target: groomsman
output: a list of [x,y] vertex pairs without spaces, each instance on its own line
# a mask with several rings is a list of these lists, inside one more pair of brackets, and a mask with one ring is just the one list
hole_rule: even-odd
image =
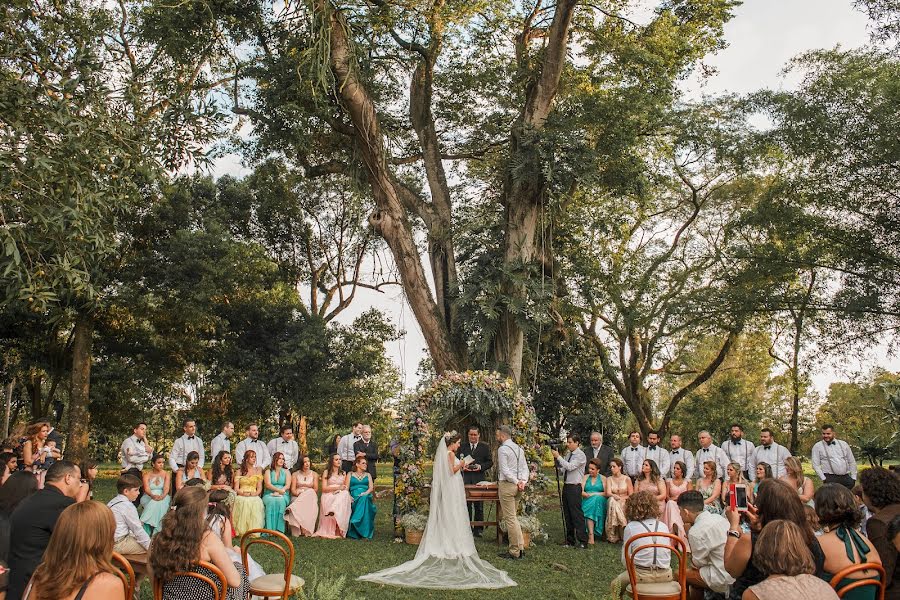
[[223,424],[221,432],[211,440],[211,460],[215,460],[220,451],[231,452],[231,445],[230,438],[234,432],[234,424],[231,422],[227,422]]
[[523,538],[517,515],[517,506],[531,475],[523,450],[511,439],[512,431],[508,425],[500,425],[495,432],[495,438],[500,445],[497,451],[498,460],[497,465],[498,495],[501,508],[500,512],[503,516],[503,522],[507,528],[509,542],[508,551],[500,554],[502,558],[511,559],[525,558]]
[[772,467],[773,475],[776,479],[781,477],[786,473],[784,463],[785,459],[791,455],[787,448],[775,442],[772,431],[767,428],[762,428],[760,435],[760,445],[756,446],[750,467],[750,480],[755,482],[756,476],[756,465],[763,462],[767,463]]
[[743,428],[739,423],[735,423],[730,426],[730,440],[723,442],[722,447],[728,457],[730,462],[734,462],[740,464],[745,479],[751,479],[750,473],[753,453],[755,448],[754,444],[748,440],[743,440]]
[[585,549],[587,539],[585,521],[581,504],[582,500],[582,483],[586,456],[579,446],[580,441],[577,435],[569,435],[566,441],[568,451],[565,460],[556,449],[551,450],[559,470],[564,472],[564,483],[562,495],[566,533],[565,547],[577,547]]
[[724,475],[729,461],[728,457],[724,451],[719,447],[712,443],[712,437],[708,431],[702,430],[698,435],[700,446],[696,454],[697,471],[698,475],[702,473],[702,464],[708,461],[715,461],[717,468],[717,477],[721,479]]
[[857,463],[849,444],[845,441],[836,439],[832,425],[826,424],[821,427],[822,440],[816,443],[812,449],[812,462],[815,472],[824,483],[836,483],[844,486],[852,490],[857,478]]
[[658,431],[650,431],[648,434],[648,445],[645,450],[644,458],[652,460],[656,463],[662,476],[665,477],[670,471],[671,467],[670,463],[671,461],[669,452],[659,445],[660,437]]
[[640,445],[641,439],[641,433],[634,431],[629,434],[629,441],[630,445],[623,448],[620,455],[625,467],[625,472],[634,481],[639,474],[644,460],[645,452],[645,448]]
[[169,464],[173,473],[186,465],[186,455],[192,451],[198,452],[199,456],[198,468],[202,469],[205,462],[205,458],[204,445],[202,439],[196,435],[196,424],[194,420],[188,418],[183,421],[183,435],[175,440],[172,450],[169,456]]
[[275,452],[280,452],[284,455],[285,463],[285,468],[291,472],[299,457],[299,448],[297,443],[293,438],[294,436],[292,427],[288,425],[283,425],[280,429],[280,436],[268,441],[267,448],[269,456],[274,456]]
[[[614,452],[611,447],[603,445],[603,438],[601,433],[595,431],[590,434],[590,446],[585,452],[588,463],[593,459],[599,460],[601,464],[600,473],[605,476],[611,476],[610,462],[614,456]],[[587,473],[587,462],[585,468],[585,473]]]
[[695,460],[692,452],[682,447],[682,439],[680,435],[672,435],[670,438],[670,467],[665,476],[670,479],[673,478],[672,468],[676,462],[680,461],[685,463],[687,471],[684,475],[685,479],[693,479],[695,476]]
[[[124,440],[121,445],[120,454],[120,460],[122,468],[121,474],[132,474],[140,479],[142,476],[142,471],[145,463],[149,461],[153,453],[153,449],[148,444],[146,438],[146,433],[147,427],[145,422],[139,422],[133,429],[133,434]],[[142,493],[140,490],[138,496],[133,503],[138,506]]]
[[237,446],[234,457],[234,462],[239,465],[243,462],[244,453],[248,450],[254,450],[256,453],[256,466],[264,470],[272,462],[266,446],[263,442],[259,440],[259,429],[257,424],[253,423],[246,428],[246,437]]
[[[480,430],[476,425],[470,425],[467,431],[467,441],[461,444],[457,454],[459,460],[469,455],[475,460],[463,469],[463,480],[465,485],[474,485],[486,479],[485,473],[493,466],[493,462],[489,446],[485,443],[480,441]],[[470,521],[484,521],[483,502],[466,502]],[[482,537],[483,526],[475,526],[472,533],[476,537]]]
[[361,435],[363,424],[360,422],[355,422],[352,427],[351,431],[347,434],[341,437],[336,452],[341,457],[342,463],[342,470],[348,473],[352,472],[355,459],[355,454],[354,447],[355,443],[361,439]]
[[372,437],[371,425],[363,425],[361,431],[361,438],[355,442],[353,447],[355,458],[361,455],[366,457],[367,463],[367,472],[372,476],[373,483],[377,475],[376,465],[379,455],[376,443]]

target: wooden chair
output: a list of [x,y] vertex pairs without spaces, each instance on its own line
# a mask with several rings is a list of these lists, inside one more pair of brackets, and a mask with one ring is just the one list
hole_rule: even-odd
[[113,552],[112,557],[113,564],[117,566],[118,571],[117,574],[122,581],[124,586],[126,599],[131,599],[135,598],[136,579],[134,571],[129,561],[123,556],[117,552]]
[[[283,555],[285,564],[284,573],[275,573],[256,578],[250,581],[250,592],[251,596],[270,597],[275,597],[286,600],[301,589],[305,583],[303,579],[292,574],[295,552],[293,544],[288,537],[277,531],[265,529],[253,529],[244,533],[241,538],[241,555],[244,568],[249,574],[248,561],[248,552],[251,545],[258,544],[267,545],[275,548]],[[254,537],[260,534],[268,537]],[[273,540],[278,539],[281,543]]]
[[[637,534],[624,542],[627,549],[625,556],[626,567],[630,582],[624,591],[632,596],[634,600],[686,600],[687,587],[686,582],[687,567],[686,558],[686,547],[683,541],[676,535],[670,533],[654,532]],[[662,548],[670,550],[678,558],[678,568],[677,577],[672,581],[655,583],[647,582],[638,582],[634,561],[634,557],[639,551],[654,548]],[[654,537],[659,538],[666,538],[666,543],[652,542],[641,545],[637,540]]]
[[[221,570],[213,564],[203,561],[198,561],[197,565],[205,568],[212,572],[218,580],[218,583],[211,578],[196,572],[177,572],[174,577],[184,576],[197,579],[208,585],[213,589],[213,600],[226,600],[228,587],[225,577]],[[156,577],[153,577],[152,588],[153,586],[153,600],[163,600],[163,586],[165,582]]]
[[[876,586],[878,589],[876,593],[876,600],[884,600],[886,585],[886,573],[882,565],[875,563],[862,563],[860,564],[852,565],[840,571],[833,576],[830,581],[830,585],[836,592],[839,598],[843,598],[845,594],[854,589],[866,586]],[[849,575],[863,571],[876,571],[877,577],[866,577],[850,580],[853,582],[840,586],[841,582],[847,579]]]

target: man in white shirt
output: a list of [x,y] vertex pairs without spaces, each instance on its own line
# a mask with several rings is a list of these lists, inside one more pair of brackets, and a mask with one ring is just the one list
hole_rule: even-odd
[[785,447],[774,441],[773,432],[768,428],[763,428],[760,433],[760,444],[755,448],[750,467],[750,481],[756,481],[756,465],[760,463],[766,463],[770,465],[772,469],[773,477],[778,478],[782,477],[786,473],[784,463],[785,459],[791,456],[790,451]]
[[725,568],[725,547],[730,526],[728,520],[720,515],[704,511],[704,499],[701,493],[695,490],[688,490],[680,495],[677,501],[681,517],[688,530],[688,538],[691,554],[691,567],[687,573],[687,583],[701,593],[691,593],[690,598],[703,598],[702,590],[708,589],[721,594],[727,593],[729,586],[735,581]]
[[666,477],[666,475],[671,469],[669,452],[659,445],[660,437],[658,431],[649,431],[647,440],[648,445],[645,449],[644,456],[645,460],[653,460],[656,464],[662,477]]
[[670,436],[670,445],[671,449],[670,456],[670,467],[666,477],[670,479],[674,476],[672,470],[676,462],[684,462],[686,469],[684,475],[685,479],[694,479],[695,475],[695,462],[693,452],[682,447],[682,439],[679,434]]
[[730,462],[738,463],[741,467],[745,479],[750,479],[750,475],[753,452],[755,448],[754,444],[748,440],[743,439],[743,427],[737,423],[733,423],[730,427],[730,439],[723,442],[722,447],[728,457]]
[[508,425],[502,425],[495,432],[496,439],[500,444],[498,451],[498,494],[504,523],[507,529],[509,541],[508,551],[500,554],[502,558],[515,559],[524,558],[524,543],[521,529],[517,516],[517,509],[518,501],[522,494],[530,477],[530,472],[523,451],[516,443],[511,440],[512,430]]
[[352,472],[356,455],[354,448],[355,443],[360,440],[363,426],[362,422],[355,422],[352,427],[350,432],[342,437],[338,445],[336,452],[340,457],[342,461],[342,470],[348,473]]
[[202,469],[205,463],[205,458],[204,447],[202,439],[196,435],[196,422],[192,419],[185,419],[183,422],[183,435],[176,439],[169,457],[169,464],[173,472],[185,466],[188,453],[195,450],[199,456],[198,468]]
[[582,483],[586,458],[580,447],[580,439],[575,434],[567,436],[566,445],[568,452],[564,459],[554,447],[551,452],[556,462],[558,469],[563,472],[564,482],[562,496],[564,518],[566,529],[565,534],[566,540],[564,546],[569,547],[577,547],[585,549],[587,539],[584,516],[581,505],[583,488]]
[[149,550],[151,539],[144,529],[133,503],[137,498],[142,485],[141,480],[131,474],[120,475],[117,484],[117,495],[107,504],[114,516],[116,525],[113,550],[121,554],[139,554]]
[[812,449],[812,465],[819,478],[825,483],[836,483],[844,486],[852,490],[857,478],[857,463],[852,451],[846,442],[835,438],[833,425],[827,424],[821,427],[822,440],[816,443]]
[[630,445],[622,449],[620,456],[625,466],[624,472],[634,480],[640,473],[645,454],[645,448],[640,445],[641,439],[641,434],[636,431],[632,431],[629,436],[629,441]]
[[230,437],[234,434],[234,424],[231,422],[225,422],[220,433],[211,440],[211,458],[213,462],[220,452],[224,451],[230,453],[231,449]]
[[727,456],[724,451],[713,443],[711,435],[707,430],[701,430],[698,435],[700,446],[696,454],[697,471],[698,475],[702,473],[702,464],[708,461],[712,461],[716,463],[717,477],[721,479],[724,475],[729,461]]
[[295,441],[292,427],[288,425],[283,425],[280,429],[280,436],[269,441],[267,448],[270,458],[277,452],[281,452],[284,456],[285,462],[285,468],[292,471],[299,457],[299,448],[297,442]]
[[236,464],[240,465],[243,461],[244,454],[248,450],[253,450],[256,454],[256,466],[263,469],[270,465],[271,459],[266,446],[263,442],[259,440],[259,429],[257,424],[253,423],[246,428],[246,437],[237,446],[234,457]]
[[[650,536],[628,543],[635,535],[649,533],[670,533],[666,524],[658,519],[658,507],[652,492],[645,490],[631,495],[626,503],[629,521],[624,529],[621,556],[622,563],[625,564],[626,553],[632,553],[632,548],[650,544],[668,544],[667,539],[660,537]],[[640,549],[632,554],[638,582],[649,583],[656,583],[672,581],[673,575],[670,563],[672,550],[662,547]],[[629,583],[629,576],[627,570],[614,578],[611,584],[613,590],[622,594]],[[615,595],[612,600],[620,600]]]

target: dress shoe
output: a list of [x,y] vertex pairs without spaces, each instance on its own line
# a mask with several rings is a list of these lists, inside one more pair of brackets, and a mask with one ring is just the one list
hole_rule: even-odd
[[585,543],[581,542],[576,546],[579,549],[587,549],[588,546]]
[[473,531],[473,537],[478,538],[482,538],[483,536],[482,532],[475,530],[477,531]]
[[507,552],[503,552],[498,554],[498,557],[503,558],[509,560],[516,560],[520,558],[521,557],[514,556],[511,554]]

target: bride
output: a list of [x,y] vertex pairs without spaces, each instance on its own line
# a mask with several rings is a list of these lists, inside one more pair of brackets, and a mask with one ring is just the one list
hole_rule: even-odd
[[460,444],[460,436],[453,431],[441,438],[434,460],[429,516],[422,539],[414,559],[398,566],[362,576],[359,580],[400,586],[442,589],[499,588],[517,585],[507,574],[479,558],[471,531],[466,506],[465,493],[462,476],[463,461],[457,459],[455,454]]

